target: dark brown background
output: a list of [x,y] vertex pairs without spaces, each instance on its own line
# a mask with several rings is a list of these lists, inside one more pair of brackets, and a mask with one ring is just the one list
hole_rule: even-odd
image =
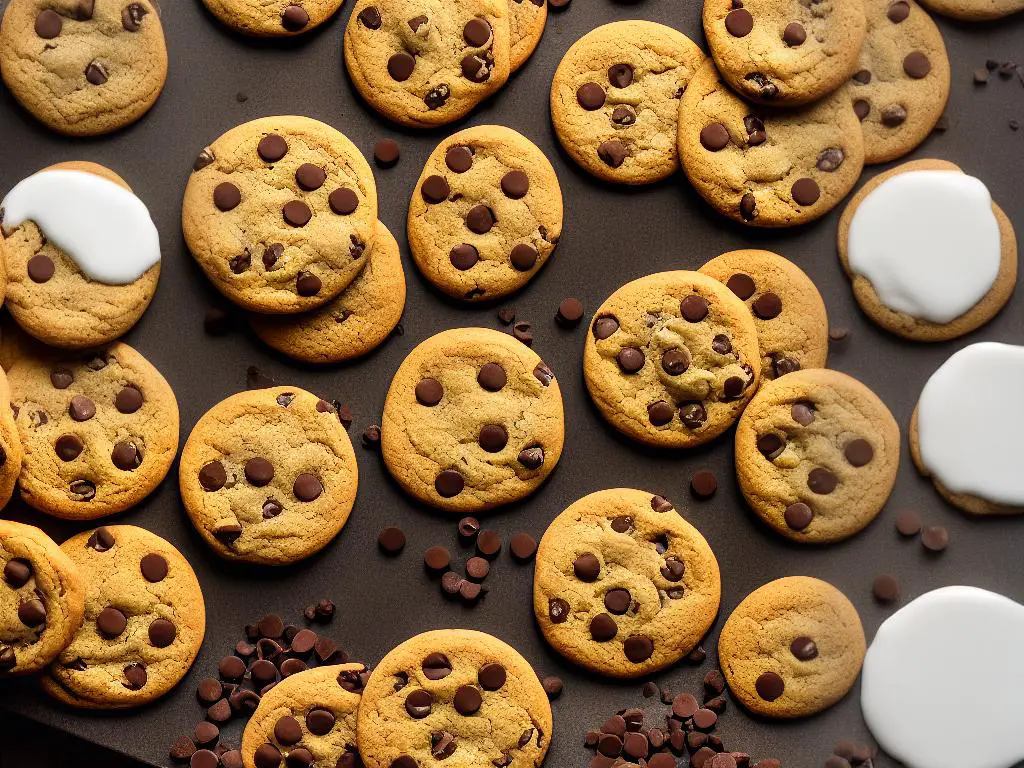
[[[577,0],[566,12],[552,15],[537,54],[491,103],[477,110],[465,124],[501,123],[519,130],[538,144],[555,163],[566,201],[565,235],[550,263],[514,302],[520,318],[534,321],[537,350],[558,374],[565,397],[567,441],[560,468],[534,497],[493,514],[484,522],[507,536],[521,529],[540,537],[548,521],[572,501],[602,487],[630,486],[665,493],[707,537],[723,566],[723,607],[714,631],[745,594],[771,579],[790,574],[816,575],[838,585],[859,607],[869,638],[890,610],[874,604],[869,588],[876,573],[889,570],[901,580],[905,601],[937,586],[966,582],[1024,600],[1020,555],[1024,520],[971,521],[945,504],[912,467],[905,449],[897,490],[881,518],[855,539],[837,546],[814,548],[791,545],[761,526],[747,510],[732,479],[731,438],[685,453],[652,452],[628,443],[604,425],[585,393],[579,365],[583,330],[561,331],[551,319],[560,298],[576,294],[590,313],[620,284],[645,274],[672,268],[694,268],[721,252],[745,245],[771,248],[794,260],[812,276],[825,297],[833,324],[852,327],[850,339],[833,348],[830,364],[863,380],[889,404],[904,430],[923,381],[949,354],[971,341],[987,339],[1021,343],[1023,324],[1018,296],[996,320],[969,338],[934,346],[907,344],[870,325],[860,314],[838,264],[834,242],[837,212],[809,227],[789,232],[742,231],[711,212],[680,175],[664,183],[636,190],[607,187],[581,172],[559,149],[550,126],[547,99],[552,74],[569,44],[596,25],[619,18],[648,18],[673,25],[700,42],[700,2]],[[127,338],[167,376],[180,400],[183,441],[201,414],[222,398],[245,387],[246,367],[255,364],[277,379],[350,404],[356,415],[352,438],[378,419],[388,384],[401,359],[421,340],[450,326],[495,326],[495,307],[452,305],[429,287],[406,258],[409,293],[403,336],[392,338],[366,360],[314,371],[271,353],[244,330],[220,339],[203,335],[204,310],[221,302],[183,246],[179,223],[181,195],[195,155],[203,146],[237,123],[265,115],[302,113],[342,129],[369,157],[376,139],[393,135],[404,152],[397,168],[377,172],[381,217],[403,242],[407,199],[424,160],[441,137],[461,126],[416,134],[387,124],[357,99],[341,64],[341,37],[350,6],[320,30],[294,41],[253,41],[238,37],[216,22],[197,0],[164,1],[163,19],[172,61],[167,89],[155,107],[136,127],[98,140],[67,140],[44,130],[0,89],[0,191],[49,163],[80,158],[105,164],[123,175],[149,207],[163,236],[163,277],[152,307]],[[340,607],[329,633],[353,655],[373,663],[398,642],[427,629],[458,626],[491,631],[524,652],[540,673],[565,677],[566,693],[554,706],[556,731],[548,764],[562,768],[586,767],[590,756],[581,746],[583,734],[614,711],[640,702],[640,682],[620,684],[580,673],[545,646],[533,621],[530,606],[532,567],[516,565],[504,553],[488,581],[492,594],[474,610],[446,602],[423,572],[421,554],[432,544],[447,544],[458,554],[453,519],[418,506],[399,492],[375,454],[357,446],[361,480],[355,511],[343,532],[324,552],[297,566],[274,570],[227,565],[207,550],[186,519],[176,488],[177,466],[160,489],[140,507],[111,521],[143,525],[175,543],[193,563],[204,588],[208,611],[207,639],[196,665],[179,688],[156,705],[126,713],[79,713],[57,706],[39,693],[31,680],[4,683],[0,707],[161,766],[168,764],[167,746],[201,717],[193,687],[235,643],[243,624],[273,610],[294,621],[306,603],[330,595]],[[954,68],[948,132],[932,136],[913,156],[946,158],[983,179],[1019,229],[1024,226],[1024,198],[1019,189],[1024,163],[1024,130],[1012,132],[1009,120],[1024,120],[1024,87],[1016,80],[972,86],[970,73],[987,59],[1024,58],[1024,14],[999,24],[970,26],[939,18]],[[821,765],[839,738],[867,739],[855,691],[834,709],[799,723],[758,723],[732,705],[718,729],[728,748],[781,759],[787,767]],[[951,530],[951,547],[939,557],[927,557],[917,542],[899,541],[893,530],[894,511],[909,506]],[[717,471],[723,486],[711,502],[692,502],[687,491],[690,474],[706,466]],[[405,555],[387,560],[375,548],[376,535],[385,524],[400,524],[410,536]],[[680,666],[656,678],[671,690],[696,689],[710,662],[699,669]],[[7,514],[42,525],[59,540],[88,526],[62,523],[12,505]],[[42,732],[2,718],[7,744],[57,744]],[[66,755],[78,764],[108,763],[70,746]],[[28,765],[21,751],[4,764]]]

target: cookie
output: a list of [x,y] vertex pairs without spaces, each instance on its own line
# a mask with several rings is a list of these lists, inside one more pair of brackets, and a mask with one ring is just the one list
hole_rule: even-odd
[[776,105],[802,105],[821,99],[839,88],[854,71],[867,29],[864,5],[860,2],[817,3],[800,0],[762,0],[744,3],[731,0],[705,0],[703,7],[703,25],[709,48],[722,76],[742,97],[758,103]]
[[407,493],[429,505],[451,512],[480,511],[521,499],[533,493],[557,465],[565,439],[561,391],[554,374],[535,352],[507,333],[481,328],[466,328],[444,331],[419,344],[402,363],[391,382],[383,412],[381,446],[384,460],[392,476]]
[[0,203],[0,256],[6,264],[8,279],[6,305],[16,322],[32,336],[52,346],[76,349],[106,345],[128,332],[146,310],[155,293],[161,269],[160,237],[146,206],[119,176],[105,167],[87,162],[72,162],[53,165],[19,182]]
[[354,768],[359,764],[356,735],[356,717],[361,698],[359,690],[353,690],[351,675],[367,674],[364,665],[356,663],[309,668],[284,678],[261,697],[259,705],[246,724],[242,739],[241,752],[245,768],[281,768],[299,765],[320,765],[330,768]]
[[821,368],[826,366],[828,347],[828,319],[823,299],[811,279],[792,262],[770,251],[743,249],[722,254],[701,266],[700,272],[714,278],[724,284],[749,307],[757,333],[761,355],[762,379],[769,380],[803,368]]
[[84,621],[73,639],[41,678],[43,689],[54,698],[73,707],[92,709],[118,709],[139,706],[163,696],[183,678],[195,659],[205,635],[205,605],[200,585],[188,561],[169,543],[151,532],[134,526],[118,525],[78,534],[61,545],[61,549],[79,569],[86,587]]
[[128,510],[153,492],[165,477],[178,451],[179,413],[175,395],[161,373],[134,349],[119,341],[99,351],[70,356],[67,352],[43,358],[26,358],[16,363],[8,373],[12,407],[25,452],[18,488],[23,499],[34,508],[64,519],[89,520]]
[[34,527],[0,519],[0,566],[3,576],[0,586],[0,678],[33,673],[48,665],[70,642],[82,623],[85,597],[85,585],[75,563],[42,531]]
[[582,169],[603,180],[627,184],[648,184],[671,176],[679,166],[675,142],[679,113],[679,100],[695,72],[700,69],[706,58],[695,42],[670,27],[647,21],[634,20],[613,22],[594,29],[572,45],[562,59],[554,75],[550,96],[552,121],[562,147]]
[[749,505],[767,524],[786,537],[803,543],[823,543],[844,540],[866,527],[879,513],[893,489],[899,463],[900,435],[896,421],[884,403],[866,386],[846,374],[826,369],[806,369],[763,384],[740,418],[735,441],[736,478]]
[[358,715],[358,740],[360,753],[367,768],[434,768],[450,764],[468,768],[534,768],[542,764],[552,737],[552,719],[549,701],[532,667],[515,649],[487,633],[449,628],[417,635],[388,653],[372,673],[364,691]]
[[184,505],[198,532],[216,553],[225,558],[278,566],[300,560],[324,548],[345,525],[355,500],[358,478],[355,453],[335,406],[297,387],[273,387],[234,394],[216,405],[197,422],[184,447],[179,468],[179,484]]
[[446,124],[463,117],[506,82],[510,73],[510,0],[459,0],[426,6],[413,0],[359,0],[353,8],[344,34],[344,60],[351,79],[357,90],[370,106],[393,121],[412,127],[428,127]]
[[522,135],[502,126],[484,125],[460,131],[442,141],[428,159],[409,203],[408,234],[410,249],[417,266],[434,285],[448,295],[465,300],[489,300],[505,296],[524,286],[544,265],[560,238],[563,220],[563,198],[556,173],[540,149]]
[[906,163],[874,177],[855,194],[840,218],[838,233],[839,257],[860,307],[875,323],[897,335],[915,341],[942,341],[956,338],[977,329],[993,318],[1011,298],[1017,279],[1017,240],[1011,221],[995,203],[983,182],[962,172],[958,166],[942,160],[921,160]]
[[10,387],[6,374],[0,371],[0,509],[2,509],[12,497],[21,469],[24,456],[24,450],[11,406],[12,400]]
[[336,297],[319,309],[296,315],[269,315],[250,313],[249,320],[251,328],[263,342],[294,359],[312,363],[334,363],[352,359],[368,353],[386,340],[398,324],[405,306],[406,286],[399,245],[392,234],[382,222],[377,221],[374,245],[368,256],[366,265],[353,282]]
[[294,36],[310,31],[331,18],[341,5],[344,0],[275,0],[269,3],[264,0],[203,0],[208,10],[226,25],[243,34],[260,37]]
[[599,307],[586,336],[583,362],[584,376],[588,391],[604,418],[619,431],[640,442],[663,448],[688,448],[708,442],[734,423],[759,385],[761,368],[757,334],[751,314],[743,302],[717,280],[697,272],[677,271],[652,274],[631,282],[616,291]]
[[199,154],[185,192],[182,221],[186,244],[213,284],[228,298],[248,310],[272,314],[285,314],[311,310],[323,305],[351,284],[366,263],[366,251],[372,247],[377,213],[377,194],[372,171],[360,152],[342,133],[323,123],[306,117],[285,116],[260,118],[231,129]]
[[681,164],[691,183],[710,205],[730,219],[757,227],[787,227],[806,223],[822,216],[840,202],[856,184],[864,165],[864,136],[845,87],[815,103],[801,108],[783,111],[758,108],[743,101],[723,83],[711,62],[693,78],[681,102],[678,140]]
[[510,48],[510,68],[513,73],[521,68],[533,53],[540,41],[546,24],[547,14],[547,0],[509,0]]
[[573,503],[550,524],[539,545],[534,583],[534,612],[547,643],[572,661],[600,675],[621,678],[647,676],[676,662],[693,649],[710,628],[719,608],[721,584],[718,562],[703,536],[674,510],[665,498],[642,491],[622,488],[595,492]]
[[162,91],[167,75],[168,57],[157,5],[147,0],[10,0],[0,25],[0,73],[8,89],[23,107],[51,129],[72,136],[90,136],[108,133],[138,121],[153,105]]
[[1024,10],[1024,0],[924,0],[924,5],[933,12],[964,21],[984,21],[1002,18]]
[[724,625],[719,640],[719,663],[732,695],[752,713],[772,718],[799,718],[823,711],[837,702],[853,687],[861,668],[866,650],[864,631],[856,608],[838,589],[824,581],[806,576],[794,576],[775,580],[755,590],[738,605]]

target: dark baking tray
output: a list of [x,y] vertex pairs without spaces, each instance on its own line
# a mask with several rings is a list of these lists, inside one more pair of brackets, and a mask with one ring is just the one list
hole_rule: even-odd
[[[360,490],[347,528],[324,552],[294,567],[261,570],[224,563],[205,547],[184,515],[177,489],[177,465],[161,488],[141,506],[110,521],[145,526],[176,544],[193,563],[204,588],[208,612],[207,638],[197,663],[178,689],[156,704],[130,713],[81,713],[55,705],[30,680],[4,683],[0,706],[159,766],[169,765],[168,745],[201,717],[194,686],[232,648],[245,624],[272,610],[296,621],[304,605],[328,595],[338,603],[338,615],[327,632],[354,656],[373,663],[398,642],[429,628],[470,627],[494,633],[524,652],[541,675],[556,673],[566,680],[565,695],[554,704],[555,732],[548,765],[584,768],[591,756],[582,746],[583,734],[616,710],[642,702],[640,684],[606,681],[573,668],[545,645],[531,616],[532,566],[516,565],[503,553],[487,582],[493,591],[475,609],[449,603],[423,571],[421,554],[439,542],[458,552],[453,518],[419,506],[399,492],[375,453],[357,446],[363,428],[378,421],[390,377],[418,341],[455,326],[496,326],[495,306],[456,306],[431,289],[411,264],[404,246],[407,200],[426,157],[442,136],[462,126],[415,133],[384,122],[355,95],[341,63],[341,37],[350,7],[318,31],[293,41],[253,41],[236,36],[214,20],[197,0],[164,3],[163,18],[172,62],[166,92],[140,124],[112,136],[91,140],[68,140],[45,130],[0,89],[0,190],[52,162],[77,159],[97,161],[119,171],[148,205],[161,232],[164,258],[161,283],[150,310],[126,338],[167,376],[180,400],[182,441],[209,406],[246,386],[246,367],[255,365],[276,379],[349,403],[356,416],[351,431],[360,465]],[[868,323],[858,309],[835,256],[836,213],[800,230],[765,232],[734,227],[709,209],[681,176],[641,189],[612,188],[584,174],[560,151],[549,122],[548,91],[554,70],[569,44],[602,22],[637,17],[668,23],[701,42],[700,2],[579,0],[564,13],[552,13],[539,51],[498,95],[464,124],[501,123],[534,140],[555,164],[566,201],[565,235],[550,263],[511,304],[535,326],[535,348],[559,376],[565,401],[567,437],[561,464],[538,494],[487,516],[485,524],[507,535],[525,529],[539,538],[548,522],[573,500],[598,489],[625,485],[665,493],[707,537],[723,568],[723,602],[702,668],[679,666],[656,677],[666,688],[695,690],[715,657],[714,636],[733,607],[755,587],[780,576],[807,573],[833,582],[855,601],[870,637],[892,609],[874,604],[870,583],[879,571],[897,574],[906,600],[942,585],[962,583],[985,587],[1024,601],[1024,572],[1019,568],[1024,519],[971,520],[947,505],[914,471],[905,449],[897,489],[880,519],[850,542],[828,547],[793,546],[759,524],[745,506],[733,480],[731,433],[702,449],[679,453],[651,451],[628,442],[607,427],[587,398],[581,375],[582,328],[566,332],[552,321],[557,302],[571,294],[583,299],[589,315],[616,287],[647,272],[696,267],[723,251],[746,246],[771,248],[792,259],[812,276],[827,301],[831,322],[851,328],[850,337],[832,348],[830,365],[860,378],[888,403],[904,430],[925,378],[955,349],[982,339],[1024,343],[1020,296],[991,323],[966,339],[935,345],[905,343]],[[381,217],[403,242],[409,291],[403,331],[361,362],[319,369],[299,365],[271,352],[243,329],[219,339],[203,334],[205,309],[224,303],[197,269],[183,244],[179,221],[182,192],[196,153],[225,130],[248,119],[275,114],[307,114],[340,128],[369,156],[377,139],[390,135],[401,141],[402,159],[395,169],[377,171]],[[939,18],[954,69],[948,131],[933,135],[913,156],[948,158],[984,180],[1020,231],[1024,229],[1024,131],[1011,131],[1010,120],[1024,121],[1024,89],[1018,79],[973,86],[971,73],[988,59],[1024,58],[1024,14],[1002,23],[970,26]],[[780,758],[787,767],[821,765],[839,738],[867,739],[855,691],[830,711],[796,723],[769,723],[750,718],[732,703],[718,730],[729,749]],[[892,528],[896,509],[914,508],[951,531],[951,545],[941,556],[927,558],[919,543],[900,541]],[[376,550],[376,535],[385,524],[400,524],[410,537],[404,556],[389,561]],[[13,503],[4,514],[40,525],[60,540],[89,526],[58,522]],[[722,484],[713,501],[691,501],[688,478],[704,466],[716,471]]]

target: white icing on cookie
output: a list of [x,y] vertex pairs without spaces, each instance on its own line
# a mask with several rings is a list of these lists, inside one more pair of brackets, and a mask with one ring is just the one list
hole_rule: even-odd
[[881,625],[867,653],[863,668],[861,704],[866,723],[883,750],[910,768],[1009,768],[1024,758],[1024,734],[1021,692],[1024,688],[1024,606],[999,594],[972,587],[950,586],[927,593],[900,609]]
[[71,258],[89,279],[109,285],[124,285],[134,282],[161,259],[159,235],[145,205],[134,194],[115,183],[93,173],[56,169],[42,171],[23,180],[12,189],[0,204],[4,212],[3,227],[8,232],[27,221],[33,221],[45,236]]
[[917,406],[917,434],[920,458],[926,469],[949,491],[1012,506],[1024,506],[1024,456],[1020,449],[1020,437],[1024,432],[1024,347],[991,342],[972,344],[954,354],[926,381]]
[[991,289],[998,275],[1001,258],[1000,234],[989,191],[980,180],[956,171],[922,170],[898,174],[880,184],[858,204],[849,228],[847,258],[851,271],[869,280],[883,306],[938,325],[950,322],[974,307]]

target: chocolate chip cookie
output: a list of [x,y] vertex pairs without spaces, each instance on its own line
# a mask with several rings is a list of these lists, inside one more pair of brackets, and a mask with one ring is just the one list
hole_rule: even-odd
[[648,675],[673,664],[694,648],[713,623],[720,603],[720,576],[718,562],[703,536],[679,515],[666,498],[634,489],[611,489],[590,494],[571,505],[550,524],[539,545],[534,585],[534,610],[545,639],[566,658],[602,675],[625,678]]
[[31,506],[56,517],[88,521],[129,509],[154,491],[167,474],[178,450],[179,411],[175,395],[159,371],[134,349],[119,341],[99,351],[20,359],[8,373],[16,423],[26,450],[19,480],[20,495]]
[[408,229],[410,249],[418,267],[431,282],[448,295],[468,301],[498,299],[524,286],[542,268],[560,238],[563,219],[563,201],[558,179],[549,161],[536,145],[517,132],[501,126],[484,125],[457,132],[440,143],[428,159],[409,204]]
[[410,127],[428,127],[449,123],[466,115],[478,104],[503,86],[510,74],[510,9],[508,0],[456,0],[428,8],[412,0],[359,0],[353,8],[344,36],[344,59],[353,84],[369,105],[390,119]]
[[754,319],[761,353],[762,379],[773,379],[802,368],[825,368],[828,351],[828,319],[823,299],[811,279],[792,262],[770,251],[745,249],[722,254],[703,265],[699,270],[721,282],[747,304]]
[[679,151],[683,169],[695,188],[712,207],[731,219],[756,227],[784,227],[802,224],[819,218],[840,202],[856,184],[863,167],[865,152],[863,132],[845,87],[808,106],[784,111],[763,109],[749,104],[734,94],[722,80],[711,62],[692,79],[682,99],[679,123]]
[[382,453],[389,471],[406,492],[432,506],[452,512],[481,511],[523,498],[535,491],[555,467],[562,452],[564,437],[563,407],[560,389],[554,373],[531,349],[507,333],[481,328],[464,328],[441,332],[418,345],[401,364],[393,379],[385,403],[382,425]]
[[592,321],[584,348],[584,376],[589,393],[606,420],[621,432],[638,441],[659,447],[684,448],[699,445],[716,437],[734,423],[759,385],[761,368],[757,332],[750,312],[741,300],[717,280],[697,272],[679,271],[653,274],[626,284],[602,304]]
[[757,589],[740,603],[723,626],[719,642],[719,662],[731,692],[751,713],[774,718],[797,718],[817,713],[835,704],[852,688],[860,671],[866,648],[864,633],[858,613],[849,600],[833,586],[815,578],[796,576],[776,580]]
[[553,79],[550,98],[553,125],[564,150],[586,171],[607,181],[629,184],[647,184],[674,174],[679,165],[675,142],[681,97],[692,77],[705,61],[705,55],[694,42],[676,30],[654,22],[633,20],[615,22],[596,28],[573,44],[560,62]]
[[81,625],[84,609],[85,585],[77,567],[44,532],[34,527],[0,519],[0,566],[3,576],[0,585],[0,678],[28,674],[44,668],[66,647]]
[[510,68],[513,73],[521,68],[533,53],[540,41],[546,24],[547,14],[547,0],[509,0],[510,48]]
[[345,525],[357,494],[358,474],[353,447],[333,405],[297,387],[272,387],[235,394],[216,405],[197,422],[183,449],[179,470],[179,485],[185,507],[200,535],[215,552],[226,559],[280,565],[303,559],[325,547]]
[[190,251],[213,283],[227,297],[247,310],[272,314],[285,314],[316,309],[338,294],[354,280],[366,263],[366,251],[372,247],[377,217],[377,195],[372,170],[357,148],[343,134],[326,124],[305,117],[283,116],[258,119],[231,129],[199,154],[186,189],[182,213],[183,230]]
[[205,605],[200,585],[189,563],[171,544],[148,531],[132,526],[121,525],[101,528],[72,537],[60,547],[78,567],[86,586],[84,622],[68,647],[63,650],[42,679],[42,687],[51,696],[70,706],[91,709],[116,709],[140,706],[162,696],[172,689],[190,669],[205,635]]
[[358,740],[360,753],[367,768],[438,768],[449,764],[469,768],[534,768],[542,764],[552,737],[552,719],[549,701],[533,668],[514,648],[487,634],[470,630],[448,629],[419,634],[388,653],[372,673],[364,691],[358,715]]
[[312,30],[329,19],[342,4],[343,0],[273,0],[269,2],[262,0],[202,0],[207,8],[225,24],[244,34],[261,37],[293,36]]
[[965,21],[984,21],[1002,18],[1020,12],[1024,9],[1024,0],[924,0],[924,5],[934,12]]
[[0,73],[11,94],[32,114],[51,129],[72,136],[90,136],[108,133],[135,122],[153,106],[165,84],[168,62],[164,35],[156,5],[147,0],[10,0],[0,26]]
[[5,506],[13,494],[23,463],[24,450],[18,428],[15,421],[12,409],[8,407],[12,402],[11,391],[6,374],[0,371],[0,508]]
[[746,499],[755,512],[771,527],[792,540],[808,543],[822,543],[843,540],[862,530],[876,517],[891,493],[899,464],[899,427],[887,407],[870,389],[846,374],[826,369],[808,369],[795,372],[764,384],[741,416],[736,434],[735,453],[737,480]]

